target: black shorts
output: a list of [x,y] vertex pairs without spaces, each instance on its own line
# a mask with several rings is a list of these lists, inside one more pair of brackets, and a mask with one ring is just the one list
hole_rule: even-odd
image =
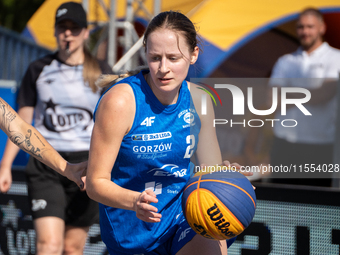
[[[26,173],[28,188],[28,193],[31,205],[31,210],[33,219],[49,216],[54,216],[60,218],[65,221],[65,225],[80,227],[86,227],[99,222],[99,214],[98,203],[92,200],[87,196],[86,192],[82,192],[76,184],[65,177],[59,174],[31,156],[26,167]],[[61,156],[66,160],[72,163],[78,163],[88,159],[88,151],[82,152],[60,152]]]

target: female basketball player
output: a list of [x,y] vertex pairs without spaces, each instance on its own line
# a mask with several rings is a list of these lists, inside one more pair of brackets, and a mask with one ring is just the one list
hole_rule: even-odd
[[[59,50],[53,54],[46,56],[31,63],[24,77],[18,94],[19,114],[26,122],[31,123],[34,115],[35,127],[60,154],[63,158],[70,162],[75,163],[87,160],[93,123],[92,113],[101,93],[94,83],[101,73],[112,73],[109,66],[96,60],[85,47],[85,42],[89,35],[87,24],[86,14],[81,4],[74,2],[66,2],[59,6],[55,15],[55,35]],[[96,202],[88,198],[86,192],[81,192],[75,183],[60,175],[31,156],[26,169],[29,197],[32,204],[32,214],[37,235],[37,254],[82,254],[89,227],[98,220],[98,206]],[[1,175],[11,178],[10,174],[12,163],[18,151],[17,147],[11,143],[7,144],[1,163]],[[3,177],[0,181],[0,185],[5,181]]]
[[101,235],[110,253],[119,255],[128,254],[161,254],[184,255],[191,254],[206,255],[227,254],[227,243],[204,238],[193,231],[184,218],[181,207],[182,190],[190,177],[190,157],[196,152],[197,162],[212,165],[223,163],[213,123],[214,115],[212,105],[208,105],[207,115],[201,116],[199,112],[201,95],[195,85],[185,81],[190,66],[196,62],[199,52],[195,27],[189,19],[180,12],[162,12],[151,21],[144,34],[144,42],[149,70],[141,72],[120,81],[110,88],[99,101],[95,115],[96,120],[92,134],[87,179],[87,191],[90,197],[100,203],[100,213]]
[[[75,182],[82,190],[84,187],[84,183],[81,178],[81,177],[86,175],[87,162],[76,164],[71,164],[64,160],[60,155],[45,139],[34,127],[28,124],[14,111],[10,105],[0,97],[0,129],[4,131],[11,141],[25,151],[60,174]],[[8,190],[12,183],[5,182],[0,187],[0,191],[1,193]],[[9,180],[12,178],[7,178],[5,179]]]

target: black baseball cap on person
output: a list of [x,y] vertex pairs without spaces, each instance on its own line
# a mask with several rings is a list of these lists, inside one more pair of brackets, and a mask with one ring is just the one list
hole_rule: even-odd
[[75,23],[81,27],[86,28],[87,26],[87,22],[86,13],[83,7],[80,3],[72,2],[67,2],[62,4],[57,8],[55,19],[55,24],[57,24],[62,21],[65,20],[70,20]]

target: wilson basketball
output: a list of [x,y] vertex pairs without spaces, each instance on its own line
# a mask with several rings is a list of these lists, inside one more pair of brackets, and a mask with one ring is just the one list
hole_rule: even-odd
[[192,229],[197,233],[209,239],[224,240],[232,238],[243,232],[249,225],[254,217],[256,205],[256,198],[254,190],[249,180],[239,172],[233,171],[215,172],[194,177],[190,179],[185,188],[182,198],[182,206],[185,217]]

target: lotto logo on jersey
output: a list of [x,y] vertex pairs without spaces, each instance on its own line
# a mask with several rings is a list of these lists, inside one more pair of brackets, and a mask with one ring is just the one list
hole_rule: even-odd
[[43,122],[45,127],[50,131],[59,133],[60,132],[64,132],[68,131],[72,129],[76,129],[82,132],[86,130],[88,126],[92,124],[92,112],[85,108],[64,105],[53,102],[51,98],[48,102],[45,102],[46,106],[46,110],[43,117]]
[[151,116],[153,117],[148,117],[144,119],[142,123],[139,125],[144,126],[142,125],[148,126],[146,127],[152,126],[153,122],[154,124],[155,116]]

